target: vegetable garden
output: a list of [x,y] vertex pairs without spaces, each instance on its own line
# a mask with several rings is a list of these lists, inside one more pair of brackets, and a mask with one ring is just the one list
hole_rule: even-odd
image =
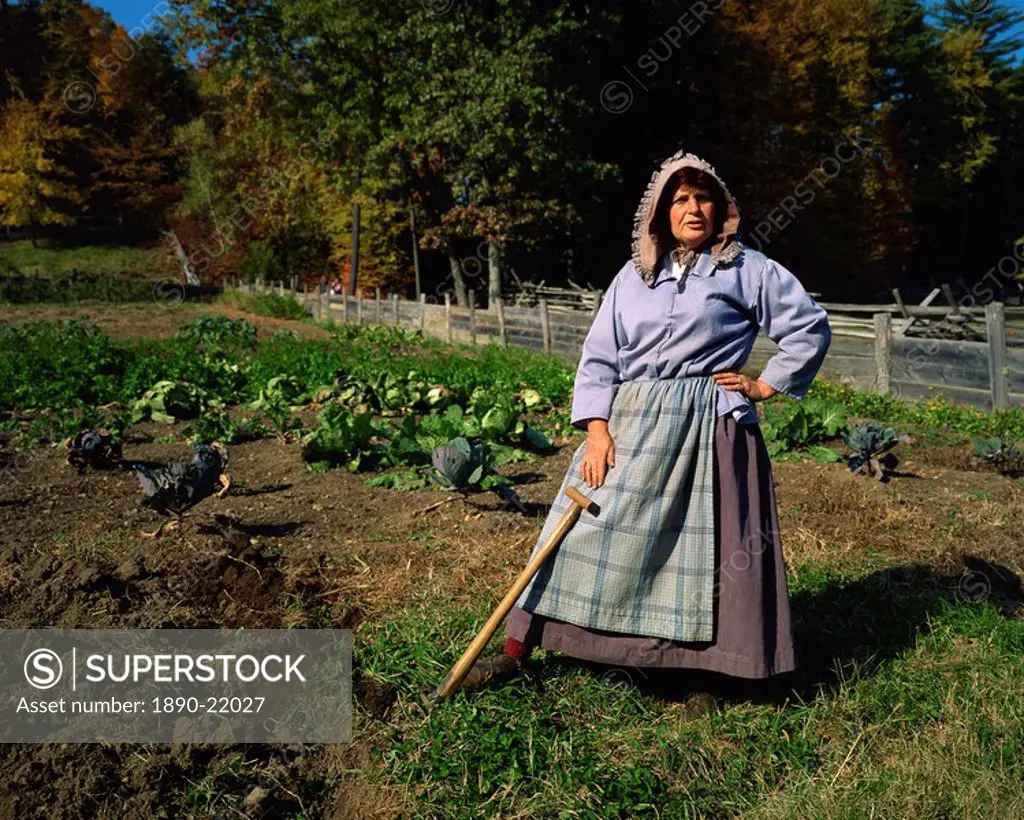
[[[1024,671],[1020,581],[1024,538],[1024,410],[985,414],[933,400],[915,406],[819,381],[803,401],[773,400],[761,406],[764,439],[773,459],[800,657],[798,673],[767,685],[602,668],[543,652],[527,676],[503,686],[456,698],[425,714],[416,694],[436,684],[525,562],[581,434],[568,423],[574,372],[555,358],[500,348],[456,348],[395,328],[326,326],[229,317],[209,309],[183,312],[173,333],[155,339],[141,321],[135,338],[115,338],[90,319],[13,321],[0,325],[0,611],[7,627],[335,627],[355,630],[356,738],[349,747],[11,746],[0,753],[2,802],[25,814],[53,811],[91,816],[237,816],[310,817],[443,816],[856,816],[870,806],[887,815],[1024,813],[1020,677]],[[153,521],[129,472],[66,465],[65,443],[86,428],[104,428],[129,458],[165,461],[187,455],[190,442],[220,442],[230,451],[231,489],[194,506],[179,529],[154,541],[139,536]],[[717,696],[709,711],[690,696],[704,690]]]

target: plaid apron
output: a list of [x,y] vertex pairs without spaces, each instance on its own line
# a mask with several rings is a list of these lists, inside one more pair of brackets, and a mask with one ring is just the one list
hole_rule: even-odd
[[716,384],[709,376],[646,381],[621,382],[607,424],[615,444],[616,466],[609,469],[603,486],[591,490],[579,472],[587,442],[579,444],[533,551],[537,552],[571,503],[564,491],[570,483],[602,508],[596,517],[584,511],[516,603],[525,610],[592,629],[686,641],[712,641],[715,540],[713,474]]

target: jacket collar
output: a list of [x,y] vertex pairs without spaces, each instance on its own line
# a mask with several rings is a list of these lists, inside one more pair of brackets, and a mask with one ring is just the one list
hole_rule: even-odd
[[[712,257],[712,252],[710,248],[705,248],[698,256],[690,271],[682,279],[689,277],[705,278],[714,274],[716,267]],[[654,286],[666,280],[676,281],[671,272],[672,268],[671,253],[666,253],[660,258],[657,275]]]

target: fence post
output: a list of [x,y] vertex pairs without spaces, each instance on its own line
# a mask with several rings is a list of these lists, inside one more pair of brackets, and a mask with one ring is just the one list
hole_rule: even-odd
[[547,300],[542,298],[539,302],[540,319],[542,334],[543,350],[546,354],[551,352],[550,320]]
[[422,334],[425,330],[426,300],[426,294],[421,292],[419,299],[420,308],[419,323],[419,329]]
[[375,320],[378,325],[382,323],[381,309],[382,311],[381,300],[381,290],[379,286],[375,287]]
[[330,318],[330,291],[326,289],[319,294],[319,317],[320,321],[328,321]]
[[891,381],[892,367],[892,337],[891,316],[890,312],[873,313],[874,323],[875,366],[876,370],[875,392],[886,396],[891,395],[892,389]]
[[451,306],[451,294],[447,290],[444,295],[445,301],[445,319],[447,339],[448,344],[453,344],[453,332]]
[[602,303],[604,291],[599,289],[595,294],[594,303],[592,313],[592,317],[596,317]]
[[1008,367],[1005,328],[1004,304],[1000,302],[990,302],[985,307],[985,316],[988,344],[990,377],[993,408],[1009,408]]
[[495,296],[494,299],[498,319],[500,343],[502,347],[508,347],[507,339],[503,304],[503,300],[501,296]]
[[297,294],[298,286],[298,275],[291,275],[291,289],[293,294]]
[[363,323],[363,309],[362,290],[358,289],[356,293],[356,302],[357,324],[361,326]]
[[257,292],[262,293],[264,285],[264,280],[262,276],[261,277],[257,277],[256,281],[257,287]]
[[285,292],[285,286],[283,280],[278,283],[278,296],[284,296]]
[[393,323],[396,327],[400,325],[399,302],[399,294],[391,294]]
[[476,345],[477,341],[476,336],[475,300],[475,291],[472,289],[468,289],[468,299],[470,315],[470,341],[472,345]]

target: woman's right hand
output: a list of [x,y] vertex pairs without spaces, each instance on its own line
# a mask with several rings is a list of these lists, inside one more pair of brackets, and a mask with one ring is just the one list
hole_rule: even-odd
[[602,486],[606,476],[607,468],[615,466],[615,456],[614,441],[606,429],[589,430],[585,451],[581,465],[581,475],[591,489]]

